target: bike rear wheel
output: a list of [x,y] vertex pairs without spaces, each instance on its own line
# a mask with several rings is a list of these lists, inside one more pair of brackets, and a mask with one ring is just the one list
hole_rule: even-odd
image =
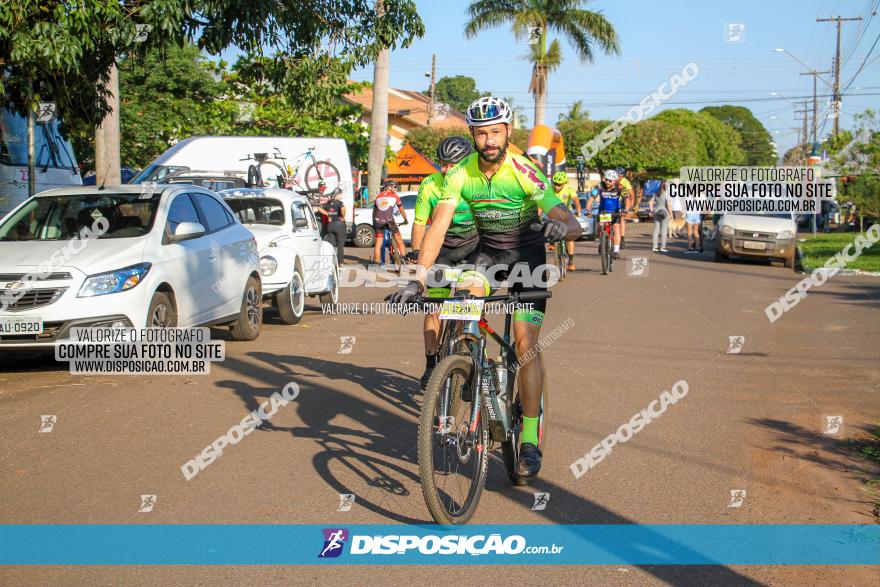
[[[430,514],[438,524],[465,524],[475,513],[486,478],[488,461],[488,430],[480,417],[475,427],[469,420],[474,403],[464,401],[461,397],[462,387],[474,385],[475,375],[472,357],[463,355],[452,355],[440,361],[430,379],[425,391],[418,431],[418,462],[423,495]],[[479,396],[475,393],[471,393],[472,399]]]
[[557,248],[556,253],[556,264],[559,269],[560,273],[560,281],[566,277],[567,267],[567,257],[565,249],[565,242],[561,242],[556,245]]
[[304,182],[308,191],[314,191],[318,189],[320,181],[325,183],[325,192],[330,193],[338,187],[341,179],[339,172],[335,165],[329,161],[317,161],[306,168],[304,175]]

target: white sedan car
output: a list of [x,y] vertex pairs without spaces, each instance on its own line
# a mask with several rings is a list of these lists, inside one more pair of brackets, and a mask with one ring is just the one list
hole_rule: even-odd
[[290,190],[277,188],[226,190],[219,192],[242,224],[255,235],[259,253],[263,295],[275,304],[283,321],[288,324],[296,324],[301,320],[304,312],[306,295],[319,296],[321,303],[338,303],[338,289],[337,259],[334,247],[321,239],[318,224],[306,197]]
[[[372,221],[372,206],[355,209],[353,234],[351,236],[353,242],[356,247],[373,247],[375,236]],[[411,240],[412,228],[415,215],[414,211],[417,194],[414,190],[398,193],[409,223],[403,225],[403,216],[395,209],[394,217],[405,243],[409,244]]]
[[68,338],[69,328],[86,326],[145,327],[186,327],[229,324],[234,339],[251,341],[259,335],[262,323],[261,292],[255,237],[240,224],[217,194],[191,185],[160,185],[151,187],[141,186],[65,188],[47,191],[23,202],[0,221],[0,349],[51,347],[54,341]]

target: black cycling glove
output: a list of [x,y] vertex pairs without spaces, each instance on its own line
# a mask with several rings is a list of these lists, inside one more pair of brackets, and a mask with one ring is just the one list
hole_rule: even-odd
[[413,250],[413,251],[408,252],[406,256],[405,255],[405,260],[410,263],[417,263],[418,261],[419,253],[421,253],[417,250]]
[[537,223],[531,225],[532,230],[543,231],[543,233],[548,242],[553,243],[559,242],[563,240],[567,234],[568,230],[567,224],[565,222],[557,220],[548,217],[543,224]]
[[405,287],[385,297],[385,301],[395,304],[405,304],[421,294],[424,290],[423,286],[417,281],[410,281]]

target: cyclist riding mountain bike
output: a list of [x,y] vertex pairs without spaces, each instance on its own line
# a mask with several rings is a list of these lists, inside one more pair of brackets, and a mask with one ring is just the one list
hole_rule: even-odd
[[[619,180],[621,188],[625,191],[624,201],[623,202],[624,214],[632,209],[635,193],[630,182],[626,176],[626,169],[622,167],[618,167],[616,170],[620,179]],[[626,222],[624,218],[622,218],[620,224],[620,248],[626,248],[625,243]]]
[[[566,205],[571,211],[574,206],[574,211],[578,217],[582,212],[578,195],[576,191],[568,185],[568,175],[563,171],[559,171],[553,175],[552,179],[554,191],[562,203]],[[568,241],[565,245],[569,260],[567,269],[570,271],[575,271],[574,256],[575,245],[573,241]]]
[[621,213],[623,209],[622,201],[626,196],[626,190],[619,184],[619,176],[616,170],[610,169],[604,172],[601,185],[593,189],[587,203],[588,216],[594,200],[598,198],[599,208],[599,213],[608,213],[612,214],[613,237],[614,243],[613,256],[615,260],[619,258],[621,232],[620,227],[622,223]]
[[[546,255],[543,243],[577,239],[582,232],[577,220],[555,194],[545,176],[525,157],[508,152],[513,111],[504,100],[494,97],[482,97],[473,102],[467,111],[466,117],[476,149],[446,174],[432,222],[421,245],[419,264],[424,270],[421,278],[389,297],[391,302],[406,303],[424,291],[424,275],[434,264],[460,201],[464,200],[470,207],[480,235],[480,244],[468,260],[478,270],[462,274],[460,286],[468,288],[473,294],[482,296],[507,277],[517,264],[528,270],[527,281],[517,280],[510,291],[546,291]],[[523,424],[517,472],[523,479],[535,476],[540,471],[542,455],[539,446],[538,429],[544,381],[541,353],[529,359],[537,345],[546,310],[546,299],[534,303],[534,310],[516,310],[513,324],[516,354],[524,364],[518,371],[517,386],[523,409]],[[539,224],[540,211],[549,217],[544,224]]]
[[380,260],[380,254],[384,241],[384,233],[387,228],[390,232],[400,255],[405,255],[406,251],[401,234],[394,218],[394,208],[398,208],[405,224],[408,222],[402,203],[396,191],[397,183],[393,181],[388,181],[383,185],[382,190],[377,196],[374,202],[372,215],[373,227],[375,233],[374,262],[378,264]]
[[[436,154],[441,166],[441,172],[435,173],[424,179],[419,187],[415,208],[415,216],[412,234],[412,252],[406,257],[416,263],[424,236],[440,196],[445,173],[473,151],[470,139],[459,136],[452,136],[441,141]],[[470,209],[466,202],[460,201],[456,208],[435,264],[447,266],[454,266],[464,261],[476,249],[479,238],[476,226]],[[424,323],[424,339],[426,359],[426,368],[421,380],[421,388],[425,387],[438,360],[438,351],[440,324],[437,314],[426,313]],[[436,292],[446,296],[449,292]]]

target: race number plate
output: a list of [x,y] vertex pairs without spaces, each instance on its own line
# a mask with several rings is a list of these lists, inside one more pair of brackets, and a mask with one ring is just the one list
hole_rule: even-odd
[[743,247],[747,249],[758,250],[766,250],[766,243],[762,242],[748,241],[743,241]]
[[599,221],[602,222],[611,222],[612,220],[612,215],[610,214],[600,214],[599,217]]
[[8,336],[34,334],[41,334],[43,331],[43,322],[42,318],[23,318],[14,318],[0,319],[0,336]]
[[442,320],[479,320],[481,316],[484,304],[484,300],[448,300],[443,302],[440,312],[439,318]]

